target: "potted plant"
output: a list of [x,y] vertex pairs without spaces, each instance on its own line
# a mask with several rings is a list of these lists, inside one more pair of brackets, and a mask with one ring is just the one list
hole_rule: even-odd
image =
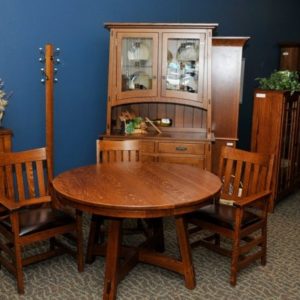
[[295,92],[300,90],[300,85],[299,76],[298,72],[290,71],[286,70],[284,71],[275,71],[267,78],[256,78],[256,79],[259,83],[259,89],[266,90],[273,90],[290,91],[291,95]]

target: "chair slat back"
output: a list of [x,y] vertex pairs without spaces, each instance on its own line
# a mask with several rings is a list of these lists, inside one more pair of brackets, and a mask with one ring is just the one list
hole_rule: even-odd
[[140,160],[140,142],[137,140],[125,140],[121,141],[107,140],[96,140],[96,147],[97,155],[96,159],[97,163],[105,163],[136,162]]
[[219,169],[219,175],[223,182],[223,186],[221,194],[221,197],[225,199],[232,199],[236,200],[242,197],[246,197],[259,192],[270,190],[274,159],[274,155],[250,152],[230,147],[222,147]]
[[25,201],[28,199],[36,198],[48,195],[47,183],[46,178],[48,178],[47,169],[46,149],[44,148],[35,149],[26,151],[18,152],[0,153],[0,166],[1,172],[3,172],[5,180],[0,189],[0,196],[3,196],[13,202],[20,202]]

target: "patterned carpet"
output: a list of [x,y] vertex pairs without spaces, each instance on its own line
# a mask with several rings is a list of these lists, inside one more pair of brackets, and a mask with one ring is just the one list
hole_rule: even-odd
[[[138,264],[118,286],[118,299],[122,300],[133,299],[149,300],[209,299],[241,299],[246,300],[273,299],[291,300],[300,298],[300,192],[281,201],[277,206],[275,213],[269,216],[268,237],[268,264],[263,268],[258,262],[253,264],[239,273],[237,285],[234,289],[229,283],[229,275],[230,263],[229,259],[199,247],[193,250],[193,258],[195,267],[197,286],[193,291],[185,288],[183,278],[177,274],[155,267],[143,264]],[[75,261],[70,257],[65,255],[60,257],[25,268],[25,296],[17,296],[15,280],[3,267],[0,271],[0,299],[102,299],[104,259],[99,257],[92,265],[86,265],[84,273],[78,274]],[[176,239],[174,232],[173,219],[166,219],[165,224],[166,247],[168,252],[174,255],[178,255]],[[89,223],[88,216],[85,220],[85,236]],[[129,239],[137,239],[132,235]]]

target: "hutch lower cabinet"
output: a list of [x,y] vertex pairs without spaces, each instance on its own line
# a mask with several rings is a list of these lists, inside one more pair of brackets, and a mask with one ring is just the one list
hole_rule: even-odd
[[272,187],[273,191],[270,210],[272,211],[277,201],[290,192],[299,184],[300,174],[300,93],[295,93],[291,95],[290,92],[274,91],[256,90],[254,96],[254,102],[252,123],[251,146],[251,151],[271,153],[275,153],[275,158]]

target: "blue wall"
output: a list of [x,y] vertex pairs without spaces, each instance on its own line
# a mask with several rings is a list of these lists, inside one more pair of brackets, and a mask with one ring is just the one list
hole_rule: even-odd
[[45,145],[44,106],[44,87],[40,82],[39,48],[48,42],[61,49],[59,70],[57,76],[59,81],[55,86],[55,169],[57,173],[69,168],[95,162],[95,140],[105,127],[109,36],[102,23],[109,22],[207,22],[219,23],[216,35],[238,36],[252,36],[245,51],[246,61],[244,98],[240,115],[240,146],[245,148],[249,146],[252,106],[252,95],[256,77],[269,75],[278,65],[279,58],[278,41],[300,41],[300,17],[299,19],[300,4],[299,0],[259,0],[246,1],[236,0],[222,0],[200,1],[192,0],[136,1],[112,0],[108,1],[58,0],[47,1],[37,0],[0,0],[0,76],[5,82],[7,91],[13,90],[14,94],[9,104],[4,120],[4,126],[10,128],[14,131],[13,147],[16,151]]

